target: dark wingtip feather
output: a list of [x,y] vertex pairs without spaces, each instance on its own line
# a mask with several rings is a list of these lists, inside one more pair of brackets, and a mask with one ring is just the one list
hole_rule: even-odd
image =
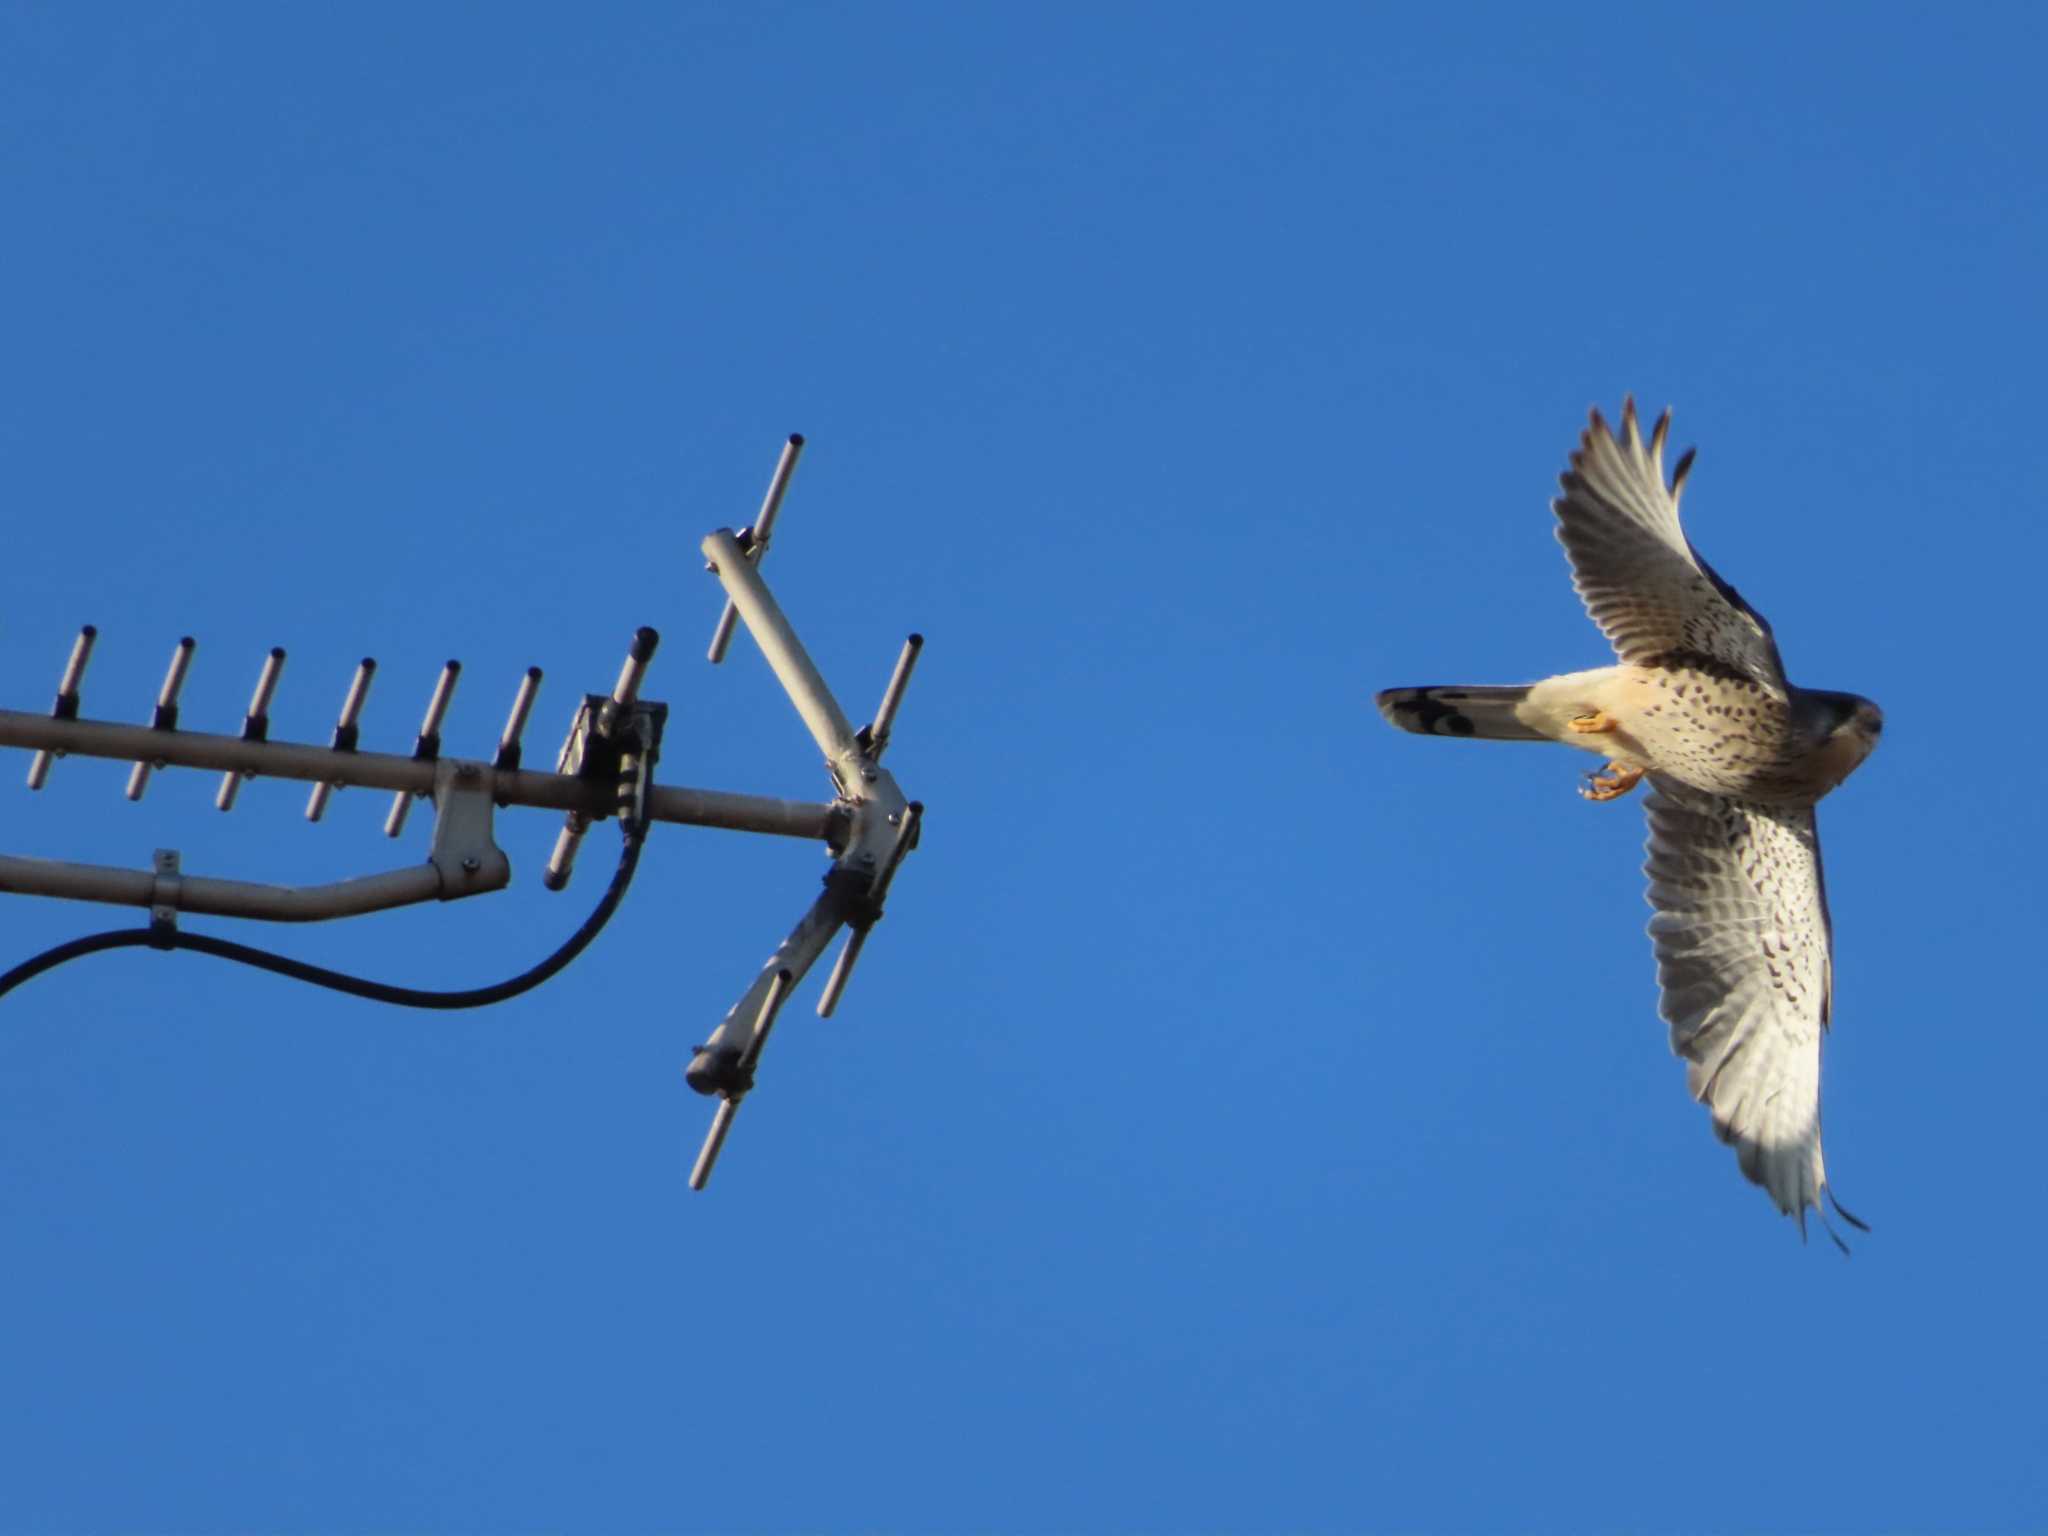
[[1844,1207],[1835,1195],[1831,1187],[1825,1187],[1825,1193],[1836,1214],[1858,1230],[1867,1233],[1872,1230],[1869,1225]]
[[1671,419],[1671,411],[1668,406],[1661,414],[1654,425],[1649,445],[1651,456],[1660,456],[1668,436]]
[[1589,409],[1587,426],[1581,435],[1578,446],[1571,454],[1568,461],[1571,469],[1575,471],[1582,469],[1587,455],[1593,451],[1596,434],[1603,434],[1611,440],[1620,441],[1608,423],[1599,406],[1595,405]]
[[[1851,1256],[1852,1250],[1829,1221],[1826,1209],[1817,1199],[1813,1208],[1829,1238],[1845,1258]],[[1831,1189],[1823,1184],[1821,1191],[1834,1213],[1861,1232],[1869,1233],[1869,1226],[1843,1207],[1835,1197]]]
[[1696,447],[1689,447],[1680,457],[1673,471],[1671,491],[1674,501],[1681,495],[1687,478],[1692,468],[1697,452]]

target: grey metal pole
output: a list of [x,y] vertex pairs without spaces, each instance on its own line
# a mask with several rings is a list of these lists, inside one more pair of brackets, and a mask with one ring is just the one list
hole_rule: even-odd
[[740,1086],[722,1098],[689,1179],[690,1189],[701,1191],[707,1183],[737,1112],[739,1104],[751,1086],[751,1074],[759,1060],[782,1004],[786,1001],[795,980],[790,971],[782,968],[775,973],[762,997],[749,1042],[740,1059]]
[[[749,531],[748,559],[757,566],[772,540],[773,526],[804,445],[802,434],[791,434],[780,455],[761,509]],[[717,664],[724,659],[738,616],[738,610],[729,598],[722,611],[707,654],[710,662]]]
[[[337,723],[331,750],[353,754],[359,733],[359,718],[376,671],[375,658],[364,657],[354,674]],[[317,781],[309,796],[305,814],[308,820],[317,822],[323,816],[333,790],[346,780],[338,778]]]
[[[586,719],[581,710],[558,765],[558,771],[567,771],[572,765],[572,755],[587,747],[586,733],[609,734],[620,713],[634,703],[660,641],[659,633],[648,625],[636,630],[612,693],[595,718]],[[594,815],[581,808],[570,811],[543,871],[543,886],[552,892],[566,889],[580,848]]]
[[[289,922],[309,922],[356,915],[437,899],[442,895],[443,877],[431,863],[317,886],[291,887],[191,876],[180,878],[175,906],[181,912]],[[0,892],[149,907],[157,904],[158,877],[151,872],[0,855]]]
[[[53,710],[54,717],[62,719],[75,718],[78,713],[83,676],[90,659],[97,633],[95,626],[89,624],[82,627],[63,671]],[[31,762],[27,783],[30,790],[40,790],[44,786],[53,758],[51,750],[39,750]]]
[[[869,886],[869,897],[877,912],[904,858],[918,837],[923,809],[922,802],[911,802],[895,819],[895,836],[889,851]],[[829,974],[816,1006],[818,1017],[831,1017],[859,958],[872,926],[872,919],[849,926],[848,937]]]
[[521,737],[526,727],[543,675],[541,667],[528,667],[520,685],[506,725],[502,733],[493,766],[500,770],[518,769],[521,759]]
[[[440,733],[461,669],[461,662],[450,658],[440,674],[425,712],[413,755],[416,759],[433,760],[440,756]],[[385,824],[386,836],[394,838],[401,836],[413,797],[401,790],[396,794]]]
[[790,987],[800,983],[843,925],[850,898],[842,882],[829,883],[759,971],[756,978],[697,1052],[686,1073],[693,1087],[704,1093],[722,1092],[735,1062],[742,1060],[752,1041],[752,1025],[778,974],[787,973]]
[[879,762],[887,745],[895,718],[924,643],[922,634],[912,633],[908,637],[890,678],[869,730],[869,755]]
[[701,546],[716,574],[825,757],[835,768],[860,753],[853,728],[776,602],[729,529],[719,529],[705,538]]
[[[186,731],[155,731],[152,727],[0,710],[0,746],[47,750],[62,754],[132,761],[143,758],[168,765],[323,783],[341,781],[370,788],[432,794],[436,764],[411,757]],[[754,831],[824,842],[837,830],[844,812],[837,805],[674,786],[656,786],[649,794],[649,817],[657,821]],[[556,773],[516,770],[495,774],[498,802],[603,816],[615,810],[616,792],[611,786]]]
[[[152,730],[168,732],[175,729],[178,716],[178,700],[196,645],[196,640],[190,636],[183,637],[176,647],[157,701],[152,721]],[[148,782],[153,759],[145,757],[135,762],[125,792],[129,801],[140,801]]]
[[[267,656],[246,715],[242,735],[245,740],[261,741],[268,738],[268,712],[276,691],[286,653],[283,647],[274,647]],[[229,770],[224,775],[216,797],[217,807],[224,812],[233,809],[244,775]]]
[[689,1187],[694,1191],[700,1191],[706,1187],[737,1112],[739,1099],[725,1098],[720,1100],[715,1111],[713,1121],[690,1174]]

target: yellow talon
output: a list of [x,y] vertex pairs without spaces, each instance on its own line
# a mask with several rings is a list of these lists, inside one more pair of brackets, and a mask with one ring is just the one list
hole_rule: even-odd
[[1593,802],[1606,802],[1625,796],[1641,781],[1646,770],[1640,767],[1630,767],[1610,761],[1605,772],[1588,775],[1588,784],[1579,791],[1583,797]]
[[1570,729],[1579,733],[1609,733],[1618,729],[1620,722],[1603,710],[1597,710],[1591,713],[1570,719],[1567,723]]

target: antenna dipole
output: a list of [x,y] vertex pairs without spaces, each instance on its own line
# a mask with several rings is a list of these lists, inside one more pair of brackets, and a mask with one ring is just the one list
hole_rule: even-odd
[[[269,720],[268,712],[275,695],[286,654],[284,647],[273,647],[265,661],[244,720],[242,739],[249,741],[267,740]],[[223,813],[233,809],[241,785],[249,775],[230,771],[224,774],[216,798],[216,805]]]
[[[739,535],[750,562],[758,566],[767,551],[772,538],[774,524],[805,443],[803,434],[793,433],[787,440],[773,472],[762,506],[753,523]],[[729,599],[720,613],[707,654],[709,661],[715,665],[723,661],[739,615],[736,605]]]
[[[923,639],[914,634],[897,661],[875,721],[856,732],[761,576],[754,553],[731,529],[708,534],[702,545],[709,567],[727,592],[727,609],[740,615],[823,756],[841,801],[850,811],[847,833],[822,892],[695,1056],[685,1074],[693,1089],[721,1100],[692,1176],[692,1188],[704,1188],[740,1101],[753,1087],[753,1067],[774,1014],[767,1003],[801,981],[841,928],[850,928],[849,941],[817,1006],[822,1017],[836,1008],[869,930],[882,916],[883,903],[898,866],[918,842],[923,805],[908,800],[880,759]],[[770,498],[779,507],[792,455],[785,451]]]

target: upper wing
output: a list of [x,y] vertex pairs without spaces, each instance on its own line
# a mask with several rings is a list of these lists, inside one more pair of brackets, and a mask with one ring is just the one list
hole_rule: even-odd
[[1560,482],[1564,492],[1552,503],[1559,520],[1557,532],[1573,567],[1575,588],[1623,662],[1645,662],[1678,651],[1733,667],[1781,694],[1785,686],[1782,665],[1768,624],[1693,549],[1680,527],[1678,500],[1693,457],[1690,450],[1680,459],[1668,491],[1662,476],[1662,451],[1669,425],[1669,411],[1659,418],[1645,446],[1631,399],[1625,402],[1620,435],[1613,434],[1596,408]]
[[1651,775],[1656,792],[1647,800],[1649,899],[1656,912],[1649,924],[1673,1049],[1688,1060],[1688,1087],[1710,1109],[1718,1136],[1736,1147],[1742,1171],[1804,1228],[1804,1209],[1818,1207],[1826,1184],[1819,1115],[1820,1046],[1831,1006],[1831,935],[1813,810],[1782,809],[1702,793],[1661,775]]

